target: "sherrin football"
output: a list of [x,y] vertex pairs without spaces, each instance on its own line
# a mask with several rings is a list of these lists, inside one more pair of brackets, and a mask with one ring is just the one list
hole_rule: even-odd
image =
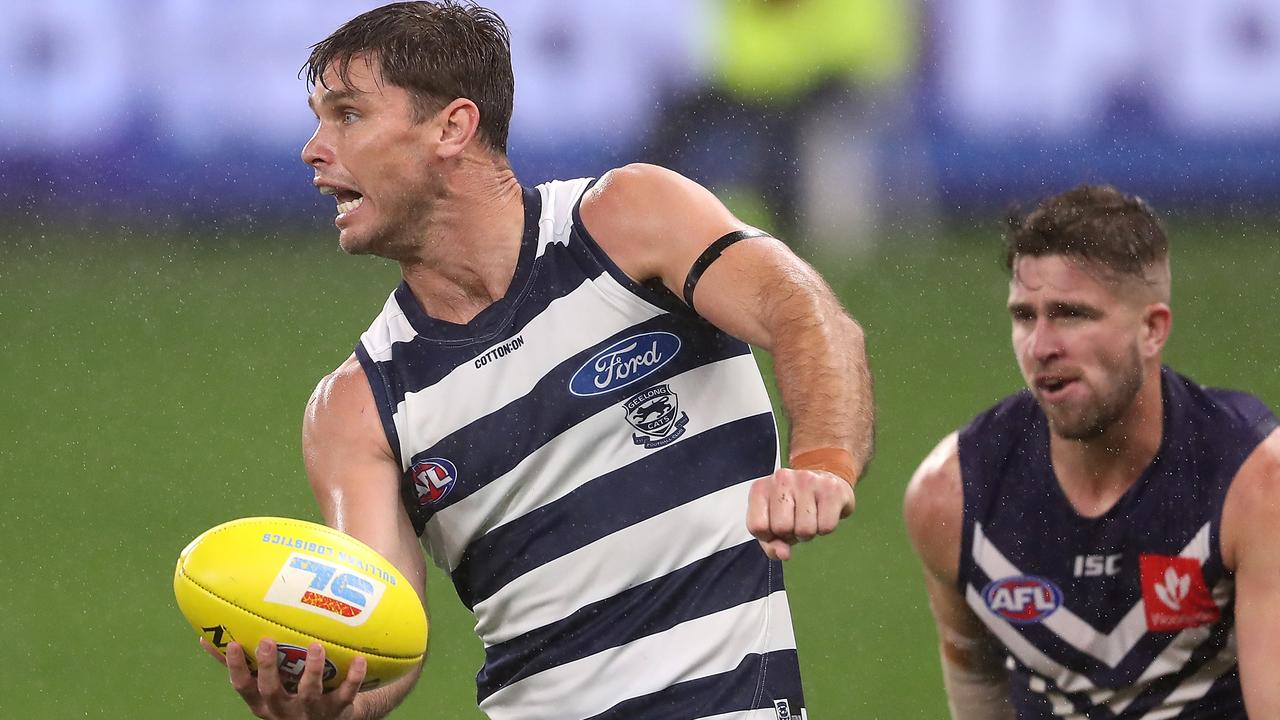
[[277,658],[283,683],[295,686],[305,666],[306,647],[319,641],[325,650],[324,688],[329,691],[341,684],[354,657],[365,656],[368,669],[362,690],[385,684],[412,669],[422,659],[427,643],[427,621],[420,599],[403,575],[375,550],[349,535],[323,525],[289,518],[256,517],[235,520],[216,526],[194,539],[180,554],[173,579],[178,606],[196,631],[223,652],[230,641],[240,642],[252,669],[255,649],[261,638],[269,637],[278,644]]

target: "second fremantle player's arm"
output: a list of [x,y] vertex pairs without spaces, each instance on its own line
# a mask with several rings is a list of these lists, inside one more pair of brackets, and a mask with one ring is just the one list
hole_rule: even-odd
[[925,584],[936,626],[943,677],[953,720],[1011,720],[1014,716],[1010,700],[1009,678],[1003,664],[1002,648],[968,606],[957,585],[962,541],[963,493],[956,432],[942,440],[918,468],[908,487],[904,507],[906,526],[913,545],[924,567]]
[[1275,429],[1253,452],[1237,472],[1224,502],[1220,543],[1224,565],[1235,574],[1235,605],[1240,681],[1248,716],[1259,718],[1280,717],[1280,533],[1275,532],[1280,523],[1280,429]]

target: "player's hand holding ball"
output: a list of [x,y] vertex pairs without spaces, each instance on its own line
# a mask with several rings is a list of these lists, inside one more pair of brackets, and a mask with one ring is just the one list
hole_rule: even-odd
[[833,532],[840,521],[852,514],[855,506],[853,483],[857,476],[851,456],[847,451],[825,448],[796,455],[791,460],[792,468],[780,468],[771,475],[756,479],[750,490],[747,518],[748,529],[771,559],[786,560],[791,559],[791,545]]
[[220,525],[200,535],[180,553],[173,585],[180,609],[201,637],[201,645],[229,669],[231,682],[257,716],[265,718],[341,718],[359,691],[381,686],[416,667],[426,650],[427,621],[419,596],[400,572],[376,551],[352,537],[324,525],[283,518],[245,518]]

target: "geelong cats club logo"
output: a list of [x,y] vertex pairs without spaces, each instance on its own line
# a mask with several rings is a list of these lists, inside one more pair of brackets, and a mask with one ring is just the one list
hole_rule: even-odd
[[440,502],[455,486],[457,479],[457,470],[455,465],[447,459],[435,457],[415,461],[410,469],[414,490],[420,507]]
[[689,419],[687,415],[679,410],[677,394],[670,389],[669,385],[664,384],[649,388],[625,401],[623,405],[628,423],[637,430],[639,434],[633,434],[634,443],[649,449],[659,448],[671,443],[683,435]]

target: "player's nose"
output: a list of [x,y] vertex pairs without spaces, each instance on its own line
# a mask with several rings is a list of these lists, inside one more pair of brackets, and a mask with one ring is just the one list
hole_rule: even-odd
[[1028,348],[1031,355],[1035,360],[1042,363],[1063,354],[1062,338],[1048,318],[1039,318],[1028,341]]
[[323,164],[333,163],[333,148],[322,136],[321,129],[317,128],[315,132],[303,147],[301,151],[301,158],[304,163],[313,167]]

